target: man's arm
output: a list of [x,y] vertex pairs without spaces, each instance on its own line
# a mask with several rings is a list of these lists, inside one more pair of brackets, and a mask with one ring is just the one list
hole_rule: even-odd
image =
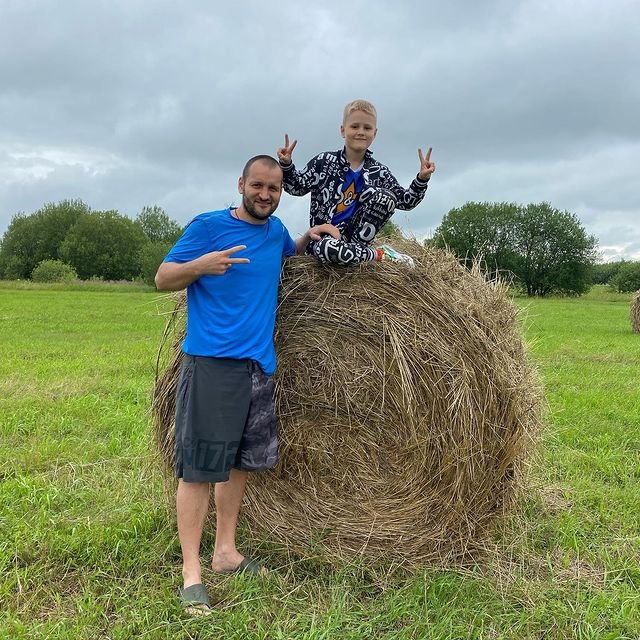
[[250,262],[248,258],[237,258],[231,257],[234,253],[246,249],[246,245],[239,245],[226,250],[210,252],[186,263],[164,262],[160,265],[155,277],[155,283],[158,290],[167,290],[174,291],[184,289],[203,275],[224,275],[231,264],[245,264]]
[[341,235],[339,229],[333,225],[326,223],[325,224],[317,225],[309,229],[300,237],[295,241],[296,249],[296,255],[304,255],[307,246],[312,239],[316,241],[321,240],[323,235],[329,235],[336,239],[340,239]]

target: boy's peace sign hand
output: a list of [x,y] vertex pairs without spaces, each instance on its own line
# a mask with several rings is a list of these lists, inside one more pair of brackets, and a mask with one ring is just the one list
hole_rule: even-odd
[[428,180],[435,171],[436,167],[435,163],[430,160],[432,150],[431,146],[427,152],[426,156],[423,157],[422,151],[419,147],[418,152],[420,163],[420,168],[418,176],[420,180],[424,181]]
[[224,275],[229,267],[233,264],[249,263],[251,261],[247,258],[242,258],[230,257],[237,252],[246,249],[246,245],[240,245],[221,251],[214,251],[203,255],[197,260],[200,262],[199,267],[203,274],[214,275]]
[[284,147],[279,148],[277,152],[278,158],[280,162],[284,165],[288,165],[292,163],[292,154],[294,149],[297,144],[297,139],[293,141],[293,143],[289,144],[289,139],[288,134],[285,134],[285,142]]

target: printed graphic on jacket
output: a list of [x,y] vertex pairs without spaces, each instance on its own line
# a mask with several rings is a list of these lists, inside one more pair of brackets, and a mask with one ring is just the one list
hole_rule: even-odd
[[359,196],[364,189],[364,180],[362,174],[362,169],[356,171],[349,169],[344,181],[341,191],[340,199],[336,206],[336,211],[332,218],[331,223],[337,225],[341,222],[353,216],[357,209]]

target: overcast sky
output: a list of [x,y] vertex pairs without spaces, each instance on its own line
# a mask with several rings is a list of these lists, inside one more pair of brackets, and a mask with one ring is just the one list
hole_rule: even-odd
[[[424,202],[412,212],[398,212],[393,218],[405,231],[420,237],[431,235],[447,211],[468,201],[550,202],[554,207],[576,213],[589,233],[596,235],[604,258],[640,258],[640,2],[636,0],[412,1],[218,2],[211,0],[0,0],[0,235],[16,212],[32,213],[45,203],[80,197],[93,209],[115,209],[134,218],[144,205],[157,204],[182,225],[198,213],[238,203],[237,178],[246,159],[260,152],[274,155],[286,132],[299,140],[293,159],[300,166],[318,152],[343,146],[339,131],[344,103],[356,98],[372,100],[378,110],[378,135],[371,149],[406,187],[418,170],[417,147],[432,147],[437,169]],[[296,236],[308,223],[308,199],[283,195],[278,214]]]

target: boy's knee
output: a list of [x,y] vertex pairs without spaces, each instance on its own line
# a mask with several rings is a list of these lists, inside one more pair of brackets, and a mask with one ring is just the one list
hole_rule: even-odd
[[354,265],[375,259],[375,252],[367,247],[358,243],[348,242],[330,237],[327,237],[312,244],[312,253],[322,264],[332,264],[344,266]]
[[374,223],[368,222],[364,222],[357,231],[356,236],[358,241],[367,245],[371,243],[375,237],[378,229]]
[[314,256],[324,264],[329,263],[340,264],[341,262],[340,258],[342,253],[341,249],[344,247],[344,241],[328,236],[318,241],[312,242],[311,245],[311,249]]
[[328,237],[311,244],[311,251],[316,258],[323,264],[331,264],[345,266],[355,265],[365,262],[371,261],[376,259],[376,251],[362,243],[354,242],[348,242],[344,240]]

